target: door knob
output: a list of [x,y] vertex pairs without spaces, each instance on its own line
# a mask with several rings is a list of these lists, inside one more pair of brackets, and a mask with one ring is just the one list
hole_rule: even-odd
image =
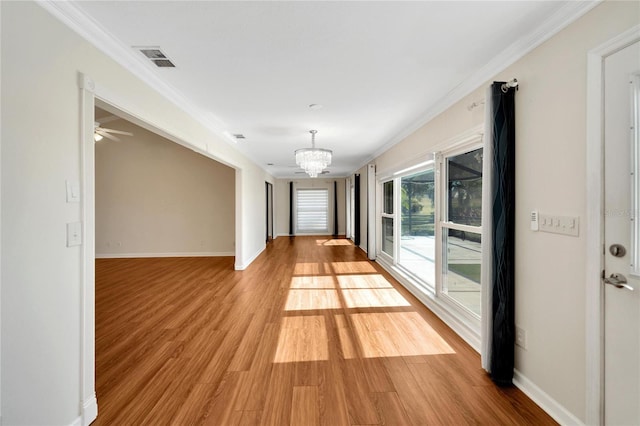
[[626,253],[626,251],[625,247],[620,244],[612,244],[609,249],[610,253],[615,257],[624,257]]
[[625,276],[621,274],[617,273],[612,273],[610,277],[606,278],[604,278],[604,283],[608,285],[611,285],[617,288],[624,288],[633,291],[633,287],[632,287],[627,284],[627,280]]

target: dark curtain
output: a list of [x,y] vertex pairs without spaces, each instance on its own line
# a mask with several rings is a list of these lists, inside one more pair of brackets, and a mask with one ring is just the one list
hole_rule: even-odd
[[505,94],[502,89],[504,82],[494,82],[491,88],[492,102],[491,116],[493,121],[493,156],[491,160],[493,165],[492,196],[493,230],[492,234],[493,244],[492,320],[493,326],[493,333],[491,359],[491,378],[497,384],[503,386],[512,385],[514,362],[515,318],[515,295],[514,270],[515,246],[515,88],[509,88]]
[[361,233],[360,230],[360,175],[355,173],[354,188],[354,235],[354,244],[358,247],[360,244]]
[[289,235],[294,235],[294,224],[293,211],[294,195],[293,186],[293,182],[289,182],[289,202],[290,200],[289,207]]
[[334,216],[334,225],[333,236],[336,237],[338,236],[338,206],[337,185],[337,181],[334,181],[334,204],[333,208]]

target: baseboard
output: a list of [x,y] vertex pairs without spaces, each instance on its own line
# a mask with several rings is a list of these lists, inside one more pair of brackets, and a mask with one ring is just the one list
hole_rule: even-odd
[[88,426],[96,419],[98,414],[98,410],[97,399],[95,393],[91,397],[86,400],[83,405],[83,426]]
[[517,387],[556,421],[562,425],[575,425],[584,426],[584,423],[559,403],[517,370],[514,370],[513,384]]
[[170,257],[225,257],[234,256],[235,252],[174,252],[170,253],[96,253],[95,257],[99,259],[128,258],[147,258]]
[[81,416],[77,417],[69,426],[88,426],[96,420],[98,412],[97,400],[95,394],[89,398],[83,403]]
[[244,270],[265,250],[266,246],[267,245],[265,245],[247,261],[243,263],[237,263],[240,260],[236,258],[236,263],[234,266],[234,269],[239,271]]

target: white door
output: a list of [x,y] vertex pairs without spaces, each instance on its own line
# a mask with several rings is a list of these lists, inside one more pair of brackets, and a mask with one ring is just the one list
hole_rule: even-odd
[[606,58],[604,68],[604,181],[605,192],[604,217],[604,315],[605,399],[604,416],[606,425],[640,425],[640,272],[638,243],[640,239],[638,224],[639,180],[638,111],[640,74],[640,41]]

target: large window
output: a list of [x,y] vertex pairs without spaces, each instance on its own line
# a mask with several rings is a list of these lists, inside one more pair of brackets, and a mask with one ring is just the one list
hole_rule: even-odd
[[391,177],[381,180],[380,224],[379,257],[382,264],[389,266],[406,277],[414,288],[441,301],[471,324],[477,324],[478,330],[481,311],[482,212],[483,156],[480,136],[469,142],[433,156],[428,160],[409,168],[394,173]]
[[328,219],[329,216],[328,189],[298,189],[296,192],[296,219],[297,232],[302,233],[327,233],[329,228]]

